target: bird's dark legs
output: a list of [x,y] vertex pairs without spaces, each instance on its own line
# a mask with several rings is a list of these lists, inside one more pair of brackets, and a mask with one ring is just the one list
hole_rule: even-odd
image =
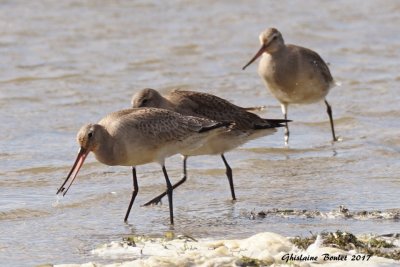
[[162,168],[165,178],[167,187],[167,191],[169,204],[170,218],[170,222],[172,226],[174,224],[173,213],[173,188],[171,184],[167,173],[164,165],[163,164]]
[[332,111],[331,107],[327,101],[326,99],[325,102],[325,103],[327,107],[327,112],[329,116],[331,128],[332,133],[333,141],[337,141],[336,134],[335,136],[334,124],[332,115]]
[[135,199],[138,193],[139,189],[137,181],[136,171],[135,167],[132,167],[133,184],[133,188],[132,195],[128,208],[128,209],[125,216],[124,222],[127,222],[130,212],[131,209]]
[[226,173],[230,186],[231,193],[232,197],[232,200],[236,200],[234,189],[233,179],[232,175],[232,171],[231,168],[227,162],[224,156],[224,154],[221,154],[221,157],[225,165],[226,169]]
[[[187,178],[187,171],[186,166],[187,156],[184,156],[183,159],[183,176],[181,180],[180,180],[171,187],[174,189],[176,188],[185,182]],[[161,200],[166,194],[167,196],[167,191],[166,191],[154,198],[143,205],[144,206],[152,205],[152,204],[156,205],[161,202]]]
[[[288,122],[285,122],[285,134],[284,138],[285,142],[285,145],[288,145],[290,132],[289,131]],[[286,104],[281,104],[282,114],[283,112],[284,118],[286,121],[287,119],[288,105]]]

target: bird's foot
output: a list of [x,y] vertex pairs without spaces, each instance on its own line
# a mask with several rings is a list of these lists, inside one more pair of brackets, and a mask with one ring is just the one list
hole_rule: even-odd
[[287,146],[288,148],[289,140],[289,133],[287,132],[285,132],[284,140],[286,148]]
[[144,204],[141,206],[146,206],[155,205],[162,204],[162,201],[161,201],[164,196],[165,195],[161,195],[156,197]]
[[340,136],[336,136],[335,139],[332,140],[332,143],[338,142],[342,142],[343,140],[344,139]]

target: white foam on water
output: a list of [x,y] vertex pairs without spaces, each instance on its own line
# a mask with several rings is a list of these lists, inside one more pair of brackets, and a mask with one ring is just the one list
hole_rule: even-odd
[[[295,263],[301,266],[358,266],[361,264],[364,266],[399,266],[400,262],[389,259],[378,257],[370,257],[368,261],[351,261],[352,256],[355,255],[355,251],[344,251],[336,248],[328,247],[323,247],[323,242],[322,237],[317,238],[314,244],[310,245],[306,251],[299,248],[290,242],[288,238],[278,234],[269,232],[262,232],[245,239],[231,240],[201,240],[197,242],[189,239],[176,239],[168,241],[162,238],[150,239],[137,242],[135,246],[131,246],[124,242],[113,242],[101,246],[93,250],[92,253],[104,259],[119,259],[118,263],[103,265],[95,263],[88,263],[81,265],[71,264],[73,265],[63,264],[54,266],[65,267],[80,266],[84,267],[93,266],[121,267],[144,266],[237,266],[245,257],[261,261],[265,264],[269,265],[274,264],[280,266],[291,266]],[[346,257],[346,260],[324,260],[324,255],[322,255],[327,253],[338,258],[342,258]],[[130,261],[121,262],[121,259],[126,259],[130,257]],[[298,260],[290,260],[289,257],[297,257]],[[314,261],[310,257],[317,257]]]
[[314,251],[318,250],[323,244],[323,240],[321,236],[322,235],[317,235],[317,237],[314,243],[309,246],[306,251],[309,253],[314,253]]

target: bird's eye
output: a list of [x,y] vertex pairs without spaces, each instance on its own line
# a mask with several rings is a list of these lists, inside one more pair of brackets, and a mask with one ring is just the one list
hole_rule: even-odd
[[143,99],[142,101],[142,105],[145,105],[148,101],[148,99]]
[[277,38],[277,36],[275,36],[271,39],[274,40],[278,39]]
[[88,138],[91,138],[93,136],[93,132],[89,132],[88,134]]

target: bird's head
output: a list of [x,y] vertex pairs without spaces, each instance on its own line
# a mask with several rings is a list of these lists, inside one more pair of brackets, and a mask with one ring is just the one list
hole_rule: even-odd
[[282,36],[280,32],[275,28],[268,28],[259,35],[259,39],[260,41],[261,47],[259,50],[247,64],[242,68],[243,70],[252,63],[265,52],[268,53],[273,53],[277,51],[283,46],[284,46],[284,41]]
[[145,88],[134,94],[131,100],[131,104],[133,108],[148,107],[161,108],[162,106],[163,101],[163,97],[157,90],[149,88]]

